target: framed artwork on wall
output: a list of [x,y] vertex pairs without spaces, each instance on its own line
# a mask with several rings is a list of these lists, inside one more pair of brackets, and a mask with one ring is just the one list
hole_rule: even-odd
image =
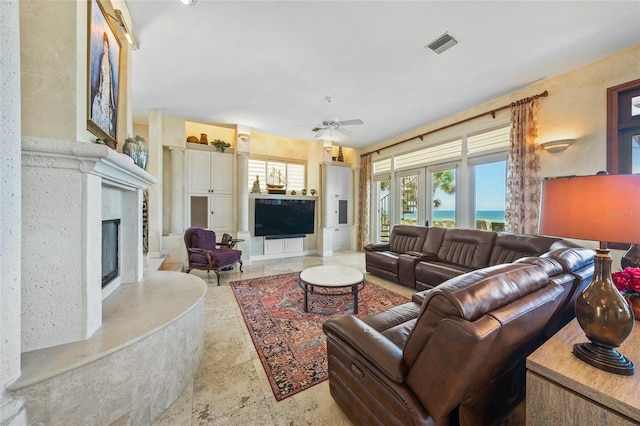
[[118,113],[120,62],[121,44],[110,22],[102,4],[99,0],[89,0],[88,39],[88,64],[87,113],[87,129],[101,139],[117,141],[116,133]]

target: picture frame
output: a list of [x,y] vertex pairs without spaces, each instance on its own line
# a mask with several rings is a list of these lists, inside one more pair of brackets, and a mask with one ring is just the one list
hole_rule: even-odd
[[117,141],[118,108],[119,100],[119,85],[121,57],[121,43],[100,0],[88,0],[88,51],[87,68],[88,74],[87,79],[88,83],[87,92],[87,129],[100,139]]

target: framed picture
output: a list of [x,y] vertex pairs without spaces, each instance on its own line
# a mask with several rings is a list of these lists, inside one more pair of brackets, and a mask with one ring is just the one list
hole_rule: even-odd
[[88,78],[87,129],[99,138],[116,141],[116,134],[118,113],[120,62],[121,44],[102,5],[99,0],[89,0],[88,39]]

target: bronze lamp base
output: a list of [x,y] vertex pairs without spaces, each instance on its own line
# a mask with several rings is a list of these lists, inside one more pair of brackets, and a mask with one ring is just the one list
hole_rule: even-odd
[[578,297],[575,304],[575,311],[576,319],[590,341],[589,343],[581,343],[573,346],[573,355],[592,366],[602,370],[621,375],[635,375],[635,364],[614,349],[621,345],[633,330],[634,322],[633,314],[628,304],[615,287],[611,278],[611,266],[612,260],[607,249],[596,249],[596,254],[594,258],[594,275],[591,282]]
[[634,363],[621,354],[616,349],[606,347],[593,343],[580,343],[573,346],[573,354],[578,358],[590,365],[597,368],[611,373],[628,376],[635,375],[635,367]]

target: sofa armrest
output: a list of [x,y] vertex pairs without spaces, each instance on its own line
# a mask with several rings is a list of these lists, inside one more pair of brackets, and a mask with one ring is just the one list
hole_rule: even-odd
[[410,251],[405,253],[405,255],[411,256],[419,259],[419,261],[424,261],[435,260],[437,259],[437,255],[432,253],[427,253],[412,251]]
[[404,362],[402,349],[389,340],[383,335],[354,316],[350,315],[341,315],[326,321],[323,325],[323,330],[328,337],[339,340],[357,353],[365,360],[372,364],[385,376],[390,380],[397,383],[403,383],[409,369]]
[[390,250],[390,244],[388,243],[371,243],[373,244],[369,244],[364,247],[365,251],[386,251]]

